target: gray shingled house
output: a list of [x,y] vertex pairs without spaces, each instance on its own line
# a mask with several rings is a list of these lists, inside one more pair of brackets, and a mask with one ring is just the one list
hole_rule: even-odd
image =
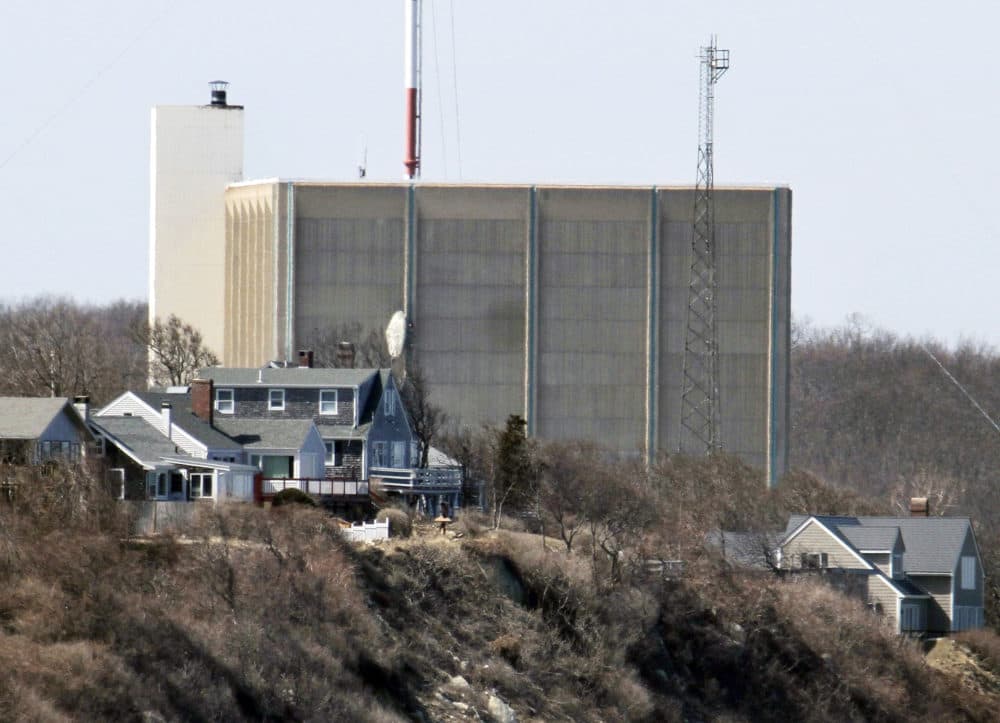
[[[453,466],[419,470],[418,443],[392,374],[387,369],[313,368],[311,352],[302,351],[297,367],[271,365],[261,368],[208,367],[199,371],[190,388],[194,407],[199,410],[210,399],[215,426],[236,439],[237,428],[246,432],[307,422],[314,424],[322,441],[320,477],[338,484],[360,483],[366,492],[371,481],[373,494],[401,495],[427,514],[437,514],[442,500],[457,508],[461,489],[461,471]],[[267,478],[272,477],[270,465],[277,464],[264,452],[258,461]]]
[[87,447],[96,441],[89,429],[82,414],[68,398],[0,397],[0,462],[19,464],[34,464],[51,460],[81,462],[87,455]]
[[778,549],[778,567],[791,573],[827,574],[845,589],[866,599],[869,605],[892,621],[899,632],[940,634],[981,627],[984,620],[984,585],[982,561],[971,522],[967,517],[927,517],[925,505],[916,507],[922,514],[904,517],[792,515]]

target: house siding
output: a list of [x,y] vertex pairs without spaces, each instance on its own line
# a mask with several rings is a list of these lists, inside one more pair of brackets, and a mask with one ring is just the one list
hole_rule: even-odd
[[[166,427],[162,413],[158,410],[153,410],[147,405],[131,393],[127,393],[102,409],[96,417],[96,422],[100,424],[100,417],[127,416],[135,416],[144,419],[162,434],[166,435]],[[207,458],[208,450],[174,423],[170,441],[174,443],[181,450],[195,458]]]
[[927,605],[927,631],[932,632],[949,632],[951,627],[951,576],[945,575],[918,575],[910,574],[909,578],[917,586],[931,596]]
[[[332,387],[282,387],[278,385],[262,385],[254,388],[234,387],[235,408],[233,414],[223,416],[235,418],[274,419],[313,419],[317,425],[354,425],[354,388]],[[336,415],[321,415],[319,411],[319,397],[320,389],[338,389],[338,407]],[[269,393],[270,389],[285,389],[285,404],[283,410],[269,410]]]
[[889,583],[877,574],[867,576],[867,597],[870,605],[879,606],[877,610],[882,614],[898,629],[897,604],[898,595]]
[[891,577],[890,569],[891,559],[890,553],[863,553],[863,557],[880,571],[888,577]]
[[[984,618],[984,588],[983,569],[971,527],[966,534],[956,566],[954,573],[954,596],[952,614],[952,629],[957,631],[982,626]],[[975,588],[971,590],[962,590],[961,561],[962,557],[973,557],[976,562],[976,569],[974,577]]]
[[824,552],[828,554],[828,567],[861,568],[865,566],[853,554],[846,549],[837,538],[815,521],[811,521],[796,537],[782,547],[782,567],[793,569],[800,567],[800,553],[815,553]]
[[[411,450],[411,443],[415,438],[410,428],[406,413],[397,389],[391,378],[383,391],[373,416],[372,427],[368,436],[370,450],[375,442],[386,442],[391,450],[392,442],[402,442],[406,445],[403,457],[403,467],[417,467],[420,460],[412,459]],[[395,411],[392,417],[387,417],[385,413],[385,396],[389,393],[395,394]],[[372,464],[370,456],[368,464]]]

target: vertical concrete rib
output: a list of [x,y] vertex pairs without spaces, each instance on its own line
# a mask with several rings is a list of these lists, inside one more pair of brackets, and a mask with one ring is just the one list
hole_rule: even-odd
[[280,258],[279,254],[280,244],[280,208],[279,199],[280,183],[273,183],[271,193],[271,207],[272,211],[271,220],[271,238],[274,273],[273,274],[273,296],[275,308],[273,318],[273,334],[272,347],[278,350],[281,336],[280,329],[281,320],[278,312],[280,295]]
[[[410,325],[415,321],[416,283],[416,247],[417,239],[415,186],[411,183],[408,187],[406,211],[406,223],[404,264],[405,306],[404,312]],[[408,340],[408,345],[412,344],[412,340]]]
[[535,434],[536,420],[537,332],[537,265],[538,261],[537,206],[537,186],[532,186],[530,190],[528,229],[526,241],[525,328],[525,418],[527,422],[527,434]]
[[777,285],[779,277],[779,202],[780,198],[779,189],[772,190],[772,234],[769,288],[769,303],[770,307],[768,337],[768,381],[767,448],[766,477],[769,489],[777,485],[777,464],[778,386],[778,341],[777,337],[779,324]]
[[659,317],[660,263],[658,189],[653,185],[650,196],[649,242],[647,261],[647,318],[646,341],[646,398],[645,402],[646,428],[646,440],[645,449],[646,463],[651,465],[657,451],[658,429],[657,431],[658,409]]
[[289,181],[287,191],[287,217],[286,234],[287,238],[286,265],[286,314],[285,359],[292,360],[295,343],[294,334],[295,306],[294,302],[296,245],[295,240],[295,183]]

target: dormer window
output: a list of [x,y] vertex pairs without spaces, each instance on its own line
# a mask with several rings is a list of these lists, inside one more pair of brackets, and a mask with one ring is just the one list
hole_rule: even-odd
[[394,417],[396,407],[394,390],[387,389],[384,395],[384,413],[387,418],[391,418]]
[[232,389],[219,388],[215,390],[215,410],[223,414],[234,414],[234,393]]
[[336,389],[328,389],[326,390],[321,390],[319,394],[319,411],[321,415],[336,415],[338,412],[338,394]]
[[891,576],[895,579],[899,579],[903,577],[903,557],[902,553],[894,552],[891,558]]
[[280,411],[285,409],[285,389],[269,389],[268,406],[269,411]]

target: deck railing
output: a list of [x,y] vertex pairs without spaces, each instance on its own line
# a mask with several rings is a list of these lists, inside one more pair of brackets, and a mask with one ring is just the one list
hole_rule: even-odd
[[259,491],[256,497],[260,500],[265,500],[286,489],[297,489],[309,495],[340,497],[366,497],[369,493],[369,483],[364,480],[342,480],[323,478],[274,478],[258,477],[259,484],[255,485]]
[[456,468],[437,468],[415,469],[372,467],[370,471],[370,478],[378,478],[379,482],[384,489],[396,491],[460,491],[462,480],[461,470]]

